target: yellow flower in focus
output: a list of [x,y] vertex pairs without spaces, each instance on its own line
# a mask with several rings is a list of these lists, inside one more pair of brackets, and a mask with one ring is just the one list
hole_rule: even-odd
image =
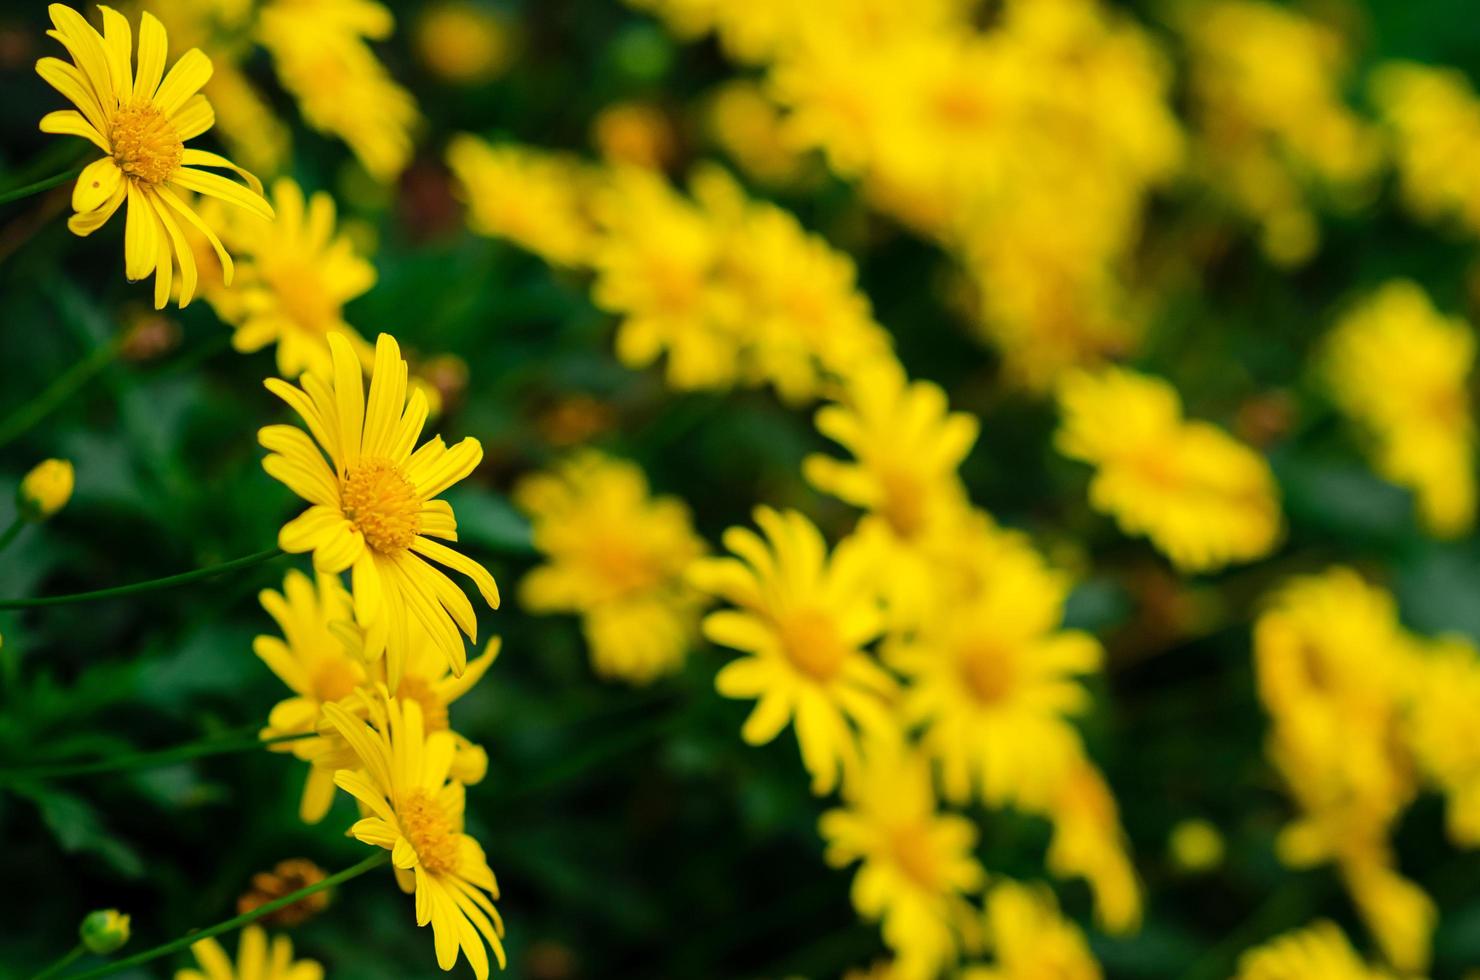
[[1051,977],[1055,980],[1100,980],[1102,973],[1080,929],[1061,915],[1052,892],[1043,886],[1030,886],[1004,880],[992,886],[985,899],[986,944],[992,953],[993,965],[970,967],[962,973],[961,980],[1034,980]]
[[260,926],[254,924],[245,926],[240,935],[236,962],[234,964],[217,939],[209,938],[193,943],[190,948],[200,969],[182,969],[175,973],[174,980],[322,980],[325,972],[320,964],[311,960],[294,960],[292,942],[287,935],[279,935],[273,938],[270,945],[266,934]]
[[371,725],[334,703],[323,706],[326,718],[354,750],[361,768],[339,770],[334,783],[358,800],[368,814],[350,828],[350,835],[363,842],[390,850],[397,881],[404,892],[415,893],[417,926],[432,924],[438,965],[444,970],[452,970],[461,951],[480,980],[490,974],[485,942],[492,948],[501,969],[507,963],[503,943],[503,922],[491,899],[498,899],[498,886],[480,845],[463,831],[465,791],[462,784],[449,778],[456,745],[449,731],[427,731],[418,701],[366,699]]
[[446,158],[468,205],[468,225],[476,234],[505,239],[551,263],[562,266],[582,266],[590,262],[595,232],[587,210],[595,177],[573,158],[514,145],[491,145],[475,136],[459,133],[450,140]]
[[[367,679],[366,665],[352,654],[353,609],[351,597],[335,575],[318,574],[316,583],[295,569],[286,575],[282,592],[266,589],[259,593],[260,603],[277,624],[283,636],[258,635],[253,642],[253,651],[295,695],[274,705],[259,736],[264,739],[315,732],[319,727],[323,705],[350,697]],[[300,816],[306,823],[317,823],[328,811],[334,795],[333,770],[350,763],[343,759],[344,745],[325,735],[273,744],[272,751],[289,752],[310,765],[300,805]]]
[[1211,423],[1184,420],[1178,392],[1166,381],[1112,367],[1096,374],[1081,372],[1066,376],[1057,393],[1063,420],[1054,442],[1062,454],[1097,467],[1088,491],[1092,507],[1114,516],[1124,533],[1144,535],[1183,572],[1206,572],[1264,557],[1278,545],[1283,525],[1274,479],[1264,458]]
[[864,920],[880,922],[884,941],[896,955],[892,976],[924,979],[937,977],[956,962],[963,945],[974,946],[974,916],[965,896],[979,891],[986,874],[973,855],[977,837],[976,826],[966,817],[938,812],[928,762],[887,736],[871,741],[860,776],[844,786],[844,806],[825,812],[819,822],[827,863],[836,869],[859,863],[851,891],[854,906]]
[[296,98],[305,122],[314,129],[343,139],[373,178],[383,183],[395,179],[409,163],[414,147],[412,133],[422,120],[413,96],[393,80],[367,42],[385,40],[393,31],[394,21],[389,9],[374,0],[270,0],[258,10],[257,41],[272,54],[281,85]]
[[1421,520],[1432,533],[1444,537],[1458,537],[1473,528],[1476,509],[1475,440],[1469,383],[1475,359],[1475,338],[1471,326],[1460,318],[1441,315],[1416,283],[1402,280],[1389,282],[1344,317],[1327,340],[1324,373],[1338,407],[1360,426],[1370,441],[1375,467],[1382,476],[1414,491]]
[[426,395],[416,390],[407,397],[408,369],[392,336],[380,334],[367,401],[360,364],[347,339],[331,333],[332,379],[305,373],[300,389],[274,377],[264,383],[300,415],[312,436],[291,425],[272,425],[259,430],[259,441],[269,452],[263,468],[313,506],[282,528],[278,545],[290,553],[313,552],[316,569],[332,575],[351,570],[355,619],[366,631],[367,658],[387,655],[387,678],[392,691],[399,685],[408,652],[412,619],[426,629],[456,675],[462,675],[467,659],[459,629],[476,642],[477,616],[462,590],[429,562],[436,562],[471,578],[490,607],[499,607],[498,589],[487,569],[437,540],[457,541],[456,521],[450,505],[434,498],[470,474],[482,459],[481,444],[470,436],[449,450],[438,436],[413,451],[427,417]]
[[1234,980],[1396,980],[1391,973],[1364,963],[1339,929],[1330,922],[1320,921],[1302,929],[1285,934],[1241,956]]
[[672,123],[662,109],[650,103],[624,102],[606,106],[597,115],[592,126],[592,141],[604,162],[616,166],[628,165],[661,170],[674,163],[678,150],[678,138]]
[[[131,282],[155,275],[154,306],[162,309],[170,296],[175,267],[179,267],[180,306],[188,305],[196,291],[197,267],[183,229],[190,226],[202,233],[216,251],[228,285],[232,277],[232,263],[216,234],[192,208],[192,193],[213,197],[271,220],[273,213],[256,178],[217,154],[183,146],[211,128],[215,118],[210,105],[198,91],[212,75],[211,61],[198,49],[189,49],[165,75],[167,36],[158,19],[146,12],[141,15],[137,72],[134,68],[131,25],[120,13],[101,5],[105,31],[101,36],[79,13],[59,3],[48,7],[55,29],[48,33],[66,47],[74,64],[50,57],[37,61],[37,73],[78,107],[49,113],[40,122],[41,131],[83,137],[107,154],[82,170],[74,187],[68,228],[80,237],[94,233],[126,202],[125,273]],[[250,186],[244,187],[198,166],[229,169],[243,176]]]
[[22,479],[17,492],[18,508],[23,519],[34,521],[46,520],[64,508],[71,498],[75,482],[74,468],[70,461],[59,459],[48,459],[36,465]]
[[432,5],[419,16],[414,30],[416,50],[421,61],[443,80],[454,84],[471,85],[491,80],[504,72],[512,59],[513,45],[510,26],[499,12],[480,3],[463,0],[445,0]]
[[1000,567],[975,599],[923,624],[918,632],[885,644],[883,658],[908,680],[900,711],[907,724],[923,726],[922,746],[941,763],[943,792],[953,803],[965,803],[975,788],[988,805],[1030,804],[1042,807],[1081,755],[1079,736],[1069,719],[1088,710],[1091,697],[1076,677],[1096,671],[1103,655],[1099,644],[1086,633],[1059,630],[1069,583],[1044,567],[1038,556],[1025,547],[1016,553],[1004,552]]
[[347,234],[336,233],[334,198],[318,191],[306,200],[301,187],[285,177],[272,185],[272,198],[277,217],[271,223],[248,217],[229,223],[224,236],[239,258],[236,286],[224,295],[209,290],[206,295],[220,316],[235,328],[232,340],[234,348],[246,354],[275,343],[277,371],[282,377],[295,378],[307,370],[326,377],[333,372],[327,336],[336,332],[349,340],[363,364],[372,363],[371,346],[343,320],[343,305],[368,291],[376,281],[375,267],[359,254]]
[[579,614],[596,674],[642,685],[679,668],[696,638],[700,598],[682,578],[690,563],[705,553],[705,543],[694,533],[687,507],[675,497],[651,497],[645,476],[637,466],[588,449],[566,458],[553,471],[527,477],[515,488],[514,501],[532,520],[534,546],[550,560],[527,575],[520,585],[520,602],[533,613],[574,612]]
[[896,727],[887,702],[896,695],[896,683],[864,649],[883,628],[866,557],[851,540],[842,542],[830,557],[820,531],[800,513],[759,507],[754,515],[766,538],[744,528],[730,528],[724,535],[725,546],[739,558],[700,559],[690,569],[690,579],[697,587],[739,608],[711,613],[703,622],[704,635],[711,641],[746,653],[720,670],[714,683],[722,696],[758,700],[740,735],[751,746],[770,742],[792,721],[804,764],[811,776],[813,793],[824,795],[857,772],[859,764],[859,731],[889,731]]
[[601,233],[593,259],[597,277],[591,295],[597,306],[622,317],[615,340],[618,359],[631,368],[647,367],[667,352],[667,381],[678,389],[721,388],[734,383],[739,367],[738,311],[733,297],[717,284],[717,270],[723,255],[723,239],[718,228],[698,207],[674,190],[662,176],[637,167],[618,170],[593,203]]
[[1480,151],[1480,99],[1465,73],[1457,69],[1401,61],[1383,63],[1372,73],[1369,87],[1373,103],[1389,133],[1404,202],[1419,218],[1433,222],[1448,218],[1456,220],[1472,235],[1480,233],[1480,178],[1470,169],[1454,163]]
[[1205,819],[1186,819],[1179,822],[1173,827],[1168,840],[1168,851],[1172,861],[1179,870],[1194,874],[1210,871],[1222,864],[1225,854],[1225,844],[1222,834],[1215,825]]

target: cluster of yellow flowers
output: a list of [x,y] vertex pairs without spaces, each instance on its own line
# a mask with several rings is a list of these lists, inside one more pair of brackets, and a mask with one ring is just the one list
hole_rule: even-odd
[[833,0],[817,3],[634,0],[632,5],[656,11],[683,37],[714,30],[733,57],[767,64],[766,92],[785,113],[775,146],[790,150],[818,148],[836,174],[857,181],[878,207],[940,242],[957,256],[978,287],[980,329],[1002,352],[1011,376],[1035,387],[1046,387],[1062,368],[1133,348],[1140,332],[1138,316],[1119,276],[1139,238],[1141,212],[1148,193],[1171,177],[1181,160],[1181,135],[1166,100],[1171,74],[1160,53],[1141,30],[1091,0],[1014,0],[1005,4],[988,30],[976,27],[970,5],[956,0],[903,4],[882,0]]
[[1318,576],[1295,580],[1279,591],[1255,625],[1255,663],[1260,695],[1272,721],[1268,750],[1300,812],[1279,836],[1279,853],[1288,864],[1303,867],[1334,861],[1358,909],[1389,962],[1412,974],[1426,969],[1436,908],[1419,887],[1399,874],[1389,840],[1391,831],[1422,786],[1447,796],[1449,836],[1456,844],[1470,848],[1480,842],[1480,752],[1476,752],[1474,697],[1480,690],[1480,651],[1467,641],[1452,637],[1427,641],[1402,629],[1392,597],[1346,568],[1334,568]]
[[1350,60],[1345,41],[1334,29],[1288,7],[1250,0],[1218,0],[1212,3],[1184,3],[1177,8],[1179,28],[1188,48],[1193,108],[1193,165],[1207,184],[1258,225],[1260,248],[1273,263],[1290,266],[1307,261],[1319,245],[1319,229],[1311,198],[1349,209],[1360,205],[1376,191],[1374,179],[1382,162],[1382,143],[1374,129],[1343,103],[1343,89]]
[[412,95],[393,80],[370,46],[390,36],[395,26],[389,9],[375,0],[149,0],[148,9],[166,23],[179,42],[202,49],[217,70],[205,92],[217,110],[223,136],[234,155],[269,176],[282,173],[290,160],[290,135],[243,68],[259,47],[271,56],[279,83],[298,103],[304,122],[316,130],[344,141],[375,180],[390,181],[400,174],[411,158],[414,132],[422,118]]
[[1462,319],[1440,315],[1417,284],[1401,280],[1387,283],[1357,305],[1338,324],[1327,339],[1325,374],[1335,402],[1360,428],[1369,442],[1374,468],[1387,479],[1413,490],[1422,522],[1434,535],[1456,537],[1473,528],[1476,504],[1474,424],[1468,383],[1475,359],[1475,337],[1472,327]]
[[1480,148],[1480,101],[1467,77],[1460,71],[1406,62],[1393,62],[1381,66],[1372,74],[1371,93],[1381,119],[1390,132],[1401,189],[1406,204],[1417,215],[1427,221],[1452,220],[1470,234],[1480,233],[1480,183],[1469,168],[1454,165]]
[[478,233],[507,239],[559,266],[592,269],[596,304],[622,317],[616,339],[617,356],[630,367],[643,367],[665,357],[668,383],[679,389],[726,388],[736,384],[771,385],[785,400],[796,403],[816,398],[831,379],[890,348],[887,334],[872,318],[868,300],[857,290],[855,265],[779,207],[747,198],[731,176],[709,167],[694,175],[691,197],[681,193],[653,170],[628,166],[606,170],[526,147],[491,145],[465,134],[451,143],[447,158],[468,202],[470,226]]
[[[477,639],[477,618],[470,600],[437,565],[469,576],[488,605],[499,606],[498,586],[485,568],[442,542],[458,540],[456,516],[440,494],[470,474],[483,456],[477,439],[420,441],[431,409],[426,392],[414,385],[395,339],[382,333],[373,349],[342,320],[342,304],[374,283],[374,270],[334,228],[334,205],[326,194],[308,199],[286,178],[274,187],[275,212],[255,179],[221,156],[182,146],[212,126],[214,111],[199,90],[212,75],[212,61],[194,47],[167,73],[165,27],[148,11],[141,15],[136,70],[129,20],[105,6],[101,35],[70,7],[53,4],[54,35],[74,60],[41,59],[38,72],[78,107],[47,114],[42,130],[85,137],[107,155],[84,169],[74,188],[72,230],[88,235],[127,200],[126,267],[131,280],[156,275],[155,305],[163,307],[179,269],[178,302],[188,304],[199,284],[197,253],[214,254],[217,263],[206,291],[244,351],[276,343],[279,369],[301,384],[270,378],[265,385],[293,409],[307,428],[273,424],[260,430],[264,469],[311,505],[281,529],[278,544],[286,553],[312,553],[316,579],[291,570],[280,592],[265,590],[260,600],[283,634],[257,637],[255,652],[294,694],[274,707],[261,737],[311,764],[300,813],[310,823],[327,815],[337,786],[354,798],[362,816],[348,832],[365,843],[388,850],[400,886],[416,895],[416,922],[432,926],[438,964],[450,970],[461,953],[481,979],[489,974],[488,948],[504,963],[497,885],[478,843],[464,833],[464,786],[481,781],[487,765],[484,751],[450,729],[449,706],[480,679],[500,650],[497,638],[470,663],[462,635]],[[371,78],[379,69],[359,39],[389,29],[389,15],[373,2],[275,0],[259,10],[263,43],[312,74],[326,58]],[[305,980],[322,975],[316,963],[291,963],[291,947],[254,929],[243,934],[237,969],[242,975]],[[55,511],[71,492],[71,468],[61,463],[31,475],[21,492],[41,512]],[[404,160],[404,149],[344,133],[371,165],[389,174]],[[220,946],[206,939],[193,948],[208,975],[231,976],[231,966]],[[246,217],[204,207],[209,223],[192,206],[191,191],[248,211]],[[342,103],[346,75],[305,83]],[[191,165],[237,170],[247,179],[247,188]],[[233,288],[234,266],[221,237],[246,259],[244,274]],[[293,20],[306,16],[313,28],[311,50],[303,46]]]

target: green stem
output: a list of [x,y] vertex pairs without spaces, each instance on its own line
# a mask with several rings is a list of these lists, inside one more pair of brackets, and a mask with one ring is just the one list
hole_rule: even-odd
[[0,600],[0,610],[36,608],[99,600],[136,594],[175,587],[280,557],[286,553],[275,547],[245,557],[175,575],[117,587],[67,595],[33,598]]
[[37,765],[0,770],[0,785],[29,780],[45,780],[158,767],[209,756],[254,750],[261,747],[313,737],[316,731],[268,738],[209,739],[161,750],[125,754],[92,762],[57,765]]
[[79,943],[55,962],[34,976],[32,980],[45,980],[62,972],[85,953],[85,946]]
[[21,516],[17,516],[0,536],[0,551],[3,551],[18,535],[25,522]]
[[89,380],[117,357],[121,348],[116,342],[98,347],[59,376],[44,390],[0,421],[0,448],[23,434],[68,400]]
[[249,924],[264,916],[295,903],[315,893],[333,887],[389,862],[390,851],[380,850],[375,854],[349,868],[329,876],[314,884],[257,907],[253,910],[204,929],[199,930],[122,960],[115,961],[68,979],[73,980],[92,980],[119,972],[124,969],[143,964],[184,949],[201,940],[214,937]]
[[80,175],[84,168],[79,166],[36,182],[19,187],[11,190],[0,192],[0,206],[48,190],[75,178]]

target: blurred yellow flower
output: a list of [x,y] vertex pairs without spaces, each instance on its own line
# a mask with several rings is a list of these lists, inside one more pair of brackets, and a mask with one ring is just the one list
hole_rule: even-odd
[[263,468],[313,506],[282,528],[278,545],[290,553],[313,552],[316,569],[333,575],[351,570],[355,619],[365,630],[368,659],[387,653],[387,678],[392,691],[399,686],[409,647],[412,618],[422,625],[457,676],[465,670],[466,654],[458,629],[475,641],[478,620],[462,590],[429,562],[436,562],[471,578],[490,607],[499,607],[498,588],[487,569],[434,539],[457,541],[456,521],[450,505],[434,498],[470,474],[482,459],[481,444],[470,436],[449,450],[438,436],[413,451],[427,417],[426,397],[418,390],[407,396],[408,369],[394,338],[380,334],[367,401],[360,364],[349,342],[338,334],[330,334],[333,378],[304,374],[301,389],[273,377],[265,385],[301,416],[313,438],[293,425],[272,425],[259,430],[259,440],[269,452]]
[[1466,74],[1458,69],[1398,61],[1381,64],[1371,74],[1369,88],[1373,102],[1388,132],[1404,204],[1421,219],[1433,222],[1451,218],[1472,235],[1480,234],[1480,178],[1470,169],[1455,164],[1480,148],[1480,100]]
[[707,112],[708,127],[715,142],[746,175],[764,184],[782,186],[793,184],[806,172],[806,159],[788,137],[779,107],[769,99],[754,81],[732,80],[724,84],[711,96]]
[[1426,645],[1422,655],[1415,658],[1409,706],[1404,717],[1405,736],[1425,777],[1447,796],[1447,825],[1450,838],[1456,844],[1470,849],[1480,845],[1480,710],[1480,653],[1471,641],[1458,637],[1445,637]]
[[941,764],[943,792],[954,803],[966,803],[974,788],[988,805],[998,807],[1013,803],[1043,806],[1080,757],[1079,736],[1069,719],[1088,710],[1092,699],[1077,678],[1098,669],[1103,652],[1089,634],[1059,630],[1069,583],[1044,567],[1036,555],[1026,549],[1007,556],[976,600],[924,623],[916,633],[884,645],[884,660],[908,680],[900,709],[906,724],[922,727],[922,747]]
[[1458,537],[1473,528],[1476,508],[1475,433],[1469,384],[1475,358],[1475,335],[1466,321],[1439,313],[1419,286],[1405,279],[1386,283],[1347,314],[1327,338],[1323,373],[1338,407],[1359,425],[1370,442],[1374,465],[1382,476],[1413,491],[1424,527],[1440,537]]
[[520,585],[520,602],[533,613],[578,612],[596,674],[641,685],[680,668],[696,636],[701,599],[682,578],[689,564],[706,552],[705,544],[693,530],[687,506],[675,497],[652,497],[645,477],[639,466],[586,449],[564,459],[553,470],[524,478],[515,489],[514,501],[531,519],[534,545],[549,561],[529,572]]
[[1260,226],[1260,247],[1271,261],[1286,266],[1304,263],[1319,245],[1319,226],[1308,199],[1318,195],[1348,207],[1368,200],[1382,157],[1380,142],[1370,126],[1344,104],[1342,92],[1350,60],[1344,39],[1333,29],[1285,5],[1249,0],[1217,0],[1206,4],[1183,3],[1177,21],[1189,47],[1193,109],[1198,138],[1196,166],[1204,180]]
[[724,253],[721,232],[702,210],[672,188],[662,176],[639,167],[617,170],[593,203],[601,234],[592,260],[597,275],[591,294],[597,306],[622,317],[616,337],[617,357],[630,368],[645,368],[667,353],[666,378],[673,387],[681,389],[728,387],[739,371],[738,302],[717,283],[717,272]]
[[513,56],[512,27],[497,9],[466,0],[442,0],[431,5],[418,16],[414,29],[416,51],[421,61],[444,81],[464,85],[486,82],[501,75],[507,68]]
[[[179,269],[181,307],[195,295],[198,269],[182,228],[192,227],[204,235],[217,253],[228,285],[233,277],[231,260],[214,232],[192,208],[192,193],[214,197],[270,220],[273,213],[256,178],[219,155],[183,145],[211,128],[215,118],[210,105],[198,91],[212,75],[211,61],[198,49],[191,48],[165,75],[167,39],[163,25],[147,11],[141,15],[137,72],[133,68],[132,32],[128,20],[109,7],[101,6],[105,30],[101,36],[79,13],[59,3],[48,7],[55,29],[48,33],[67,48],[72,64],[48,56],[37,61],[37,73],[78,107],[49,113],[39,123],[43,132],[85,137],[107,155],[84,168],[74,186],[69,227],[77,236],[91,235],[127,201],[125,240],[126,275],[131,282],[155,275],[154,307],[163,309],[170,295],[176,265]],[[244,187],[198,166],[229,169],[243,176],[250,186]]]
[[1143,534],[1183,572],[1211,572],[1232,563],[1251,561],[1268,555],[1280,541],[1283,525],[1276,485],[1265,459],[1223,431],[1205,422],[1184,420],[1177,391],[1166,381],[1113,367],[1095,374],[1081,372],[1066,376],[1057,393],[1063,419],[1054,443],[1062,454],[1097,467],[1088,491],[1092,507],[1114,516],[1124,533]]
[[790,721],[794,723],[803,763],[811,776],[813,793],[824,795],[856,773],[859,765],[859,731],[891,731],[896,725],[887,702],[896,695],[896,683],[864,649],[881,631],[882,623],[869,578],[868,558],[850,541],[843,541],[829,557],[821,532],[801,513],[758,507],[754,515],[766,538],[746,528],[729,528],[723,542],[737,558],[703,558],[692,565],[689,579],[699,588],[739,608],[710,613],[702,624],[706,638],[747,654],[723,667],[715,678],[716,689],[726,697],[758,700],[740,733],[746,742],[756,746],[772,741]]
[[869,741],[860,775],[843,786],[843,806],[824,813],[819,822],[827,864],[840,869],[859,862],[851,893],[855,908],[866,921],[879,921],[885,943],[896,954],[891,976],[922,980],[939,976],[956,962],[962,948],[975,946],[975,918],[965,896],[978,892],[985,880],[984,871],[973,854],[977,838],[976,826],[966,817],[938,812],[928,762],[888,736]]
[[281,85],[296,98],[305,122],[314,129],[343,139],[373,178],[384,183],[396,178],[409,162],[414,148],[413,131],[422,120],[412,95],[393,80],[367,42],[386,40],[395,28],[389,9],[374,0],[269,0],[258,11],[256,34],[259,43],[271,53]]
[[390,850],[397,882],[405,893],[414,893],[417,925],[432,924],[438,965],[444,970],[453,970],[461,951],[479,980],[485,980],[490,972],[485,942],[492,949],[500,967],[506,966],[502,920],[491,899],[498,899],[498,886],[479,843],[463,832],[465,793],[463,785],[449,778],[455,750],[453,738],[447,731],[426,731],[419,703],[413,700],[365,698],[371,723],[332,703],[324,706],[325,716],[358,756],[359,768],[338,770],[334,783],[357,799],[367,814],[350,828],[350,834],[362,842]]
[[274,936],[270,945],[266,934],[261,927],[254,924],[245,927],[240,935],[236,962],[232,961],[220,943],[212,937],[192,943],[190,949],[199,967],[179,970],[174,974],[174,980],[322,980],[325,972],[320,964],[311,960],[294,960],[291,939],[285,935]]
[[1338,928],[1330,922],[1319,921],[1309,926],[1283,935],[1242,955],[1234,980],[1395,980],[1394,975],[1385,970],[1365,964]]
[[368,291],[376,281],[376,269],[358,251],[347,235],[336,232],[334,198],[318,191],[306,200],[301,187],[289,178],[281,178],[271,187],[276,219],[269,223],[248,215],[227,223],[222,236],[238,256],[238,275],[233,290],[207,290],[206,295],[221,318],[234,327],[233,346],[245,354],[275,343],[277,371],[282,377],[295,378],[308,370],[327,377],[333,372],[327,336],[341,333],[351,344],[367,367],[373,362],[371,346],[343,319],[343,305]]
[[1053,833],[1045,860],[1050,872],[1062,877],[1081,877],[1087,882],[1094,899],[1096,923],[1107,932],[1120,935],[1132,933],[1140,926],[1142,911],[1141,889],[1132,864],[1113,793],[1100,772],[1083,757],[1077,766],[1072,766],[1042,813],[1053,823]]
[[595,231],[588,210],[595,183],[595,174],[574,158],[511,144],[492,145],[473,135],[457,134],[449,142],[446,157],[468,207],[468,225],[477,234],[505,239],[557,266],[582,266],[590,263]]
[[70,461],[54,458],[45,460],[33,467],[22,479],[17,492],[18,509],[25,520],[39,521],[48,519],[65,507],[71,498],[74,489],[75,477],[74,467]]
[[1031,886],[1000,879],[987,893],[985,901],[986,944],[992,955],[992,965],[968,967],[961,975],[961,980],[1034,980],[1051,977],[1055,980],[1100,980],[1102,974],[1080,929],[1061,915],[1052,892],[1042,885]]
[[1277,851],[1286,863],[1300,868],[1335,861],[1368,927],[1395,966],[1412,973],[1426,968],[1435,909],[1427,896],[1393,870],[1394,858],[1387,840],[1402,812],[1417,793],[1415,766],[1404,746],[1401,726],[1405,691],[1418,666],[1415,642],[1400,627],[1393,598],[1345,568],[1334,568],[1318,576],[1294,580],[1279,591],[1254,626],[1254,652],[1259,694],[1272,722],[1268,753],[1299,809],[1299,816],[1280,833]]
[[864,363],[848,374],[837,402],[820,408],[815,417],[816,429],[851,453],[851,462],[816,453],[803,460],[803,474],[814,487],[866,511],[856,533],[874,559],[880,594],[886,599],[892,625],[913,625],[923,619],[936,594],[930,550],[958,533],[967,511],[966,493],[957,471],[979,435],[979,422],[973,415],[950,411],[944,390],[931,382],[909,380],[893,357],[881,357]]
[[616,166],[628,165],[661,170],[673,164],[678,152],[678,137],[668,116],[659,106],[645,102],[620,102],[603,107],[592,123],[592,141],[602,159],[607,163]]

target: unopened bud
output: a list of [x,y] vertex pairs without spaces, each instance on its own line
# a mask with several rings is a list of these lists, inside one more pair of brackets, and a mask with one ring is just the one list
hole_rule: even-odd
[[108,955],[123,947],[130,939],[130,917],[114,909],[92,911],[84,919],[79,929],[80,940],[90,952],[100,955]]
[[22,516],[27,520],[40,521],[47,519],[63,508],[71,497],[74,486],[74,469],[69,461],[57,459],[48,459],[34,467],[23,479],[18,490],[17,499]]

